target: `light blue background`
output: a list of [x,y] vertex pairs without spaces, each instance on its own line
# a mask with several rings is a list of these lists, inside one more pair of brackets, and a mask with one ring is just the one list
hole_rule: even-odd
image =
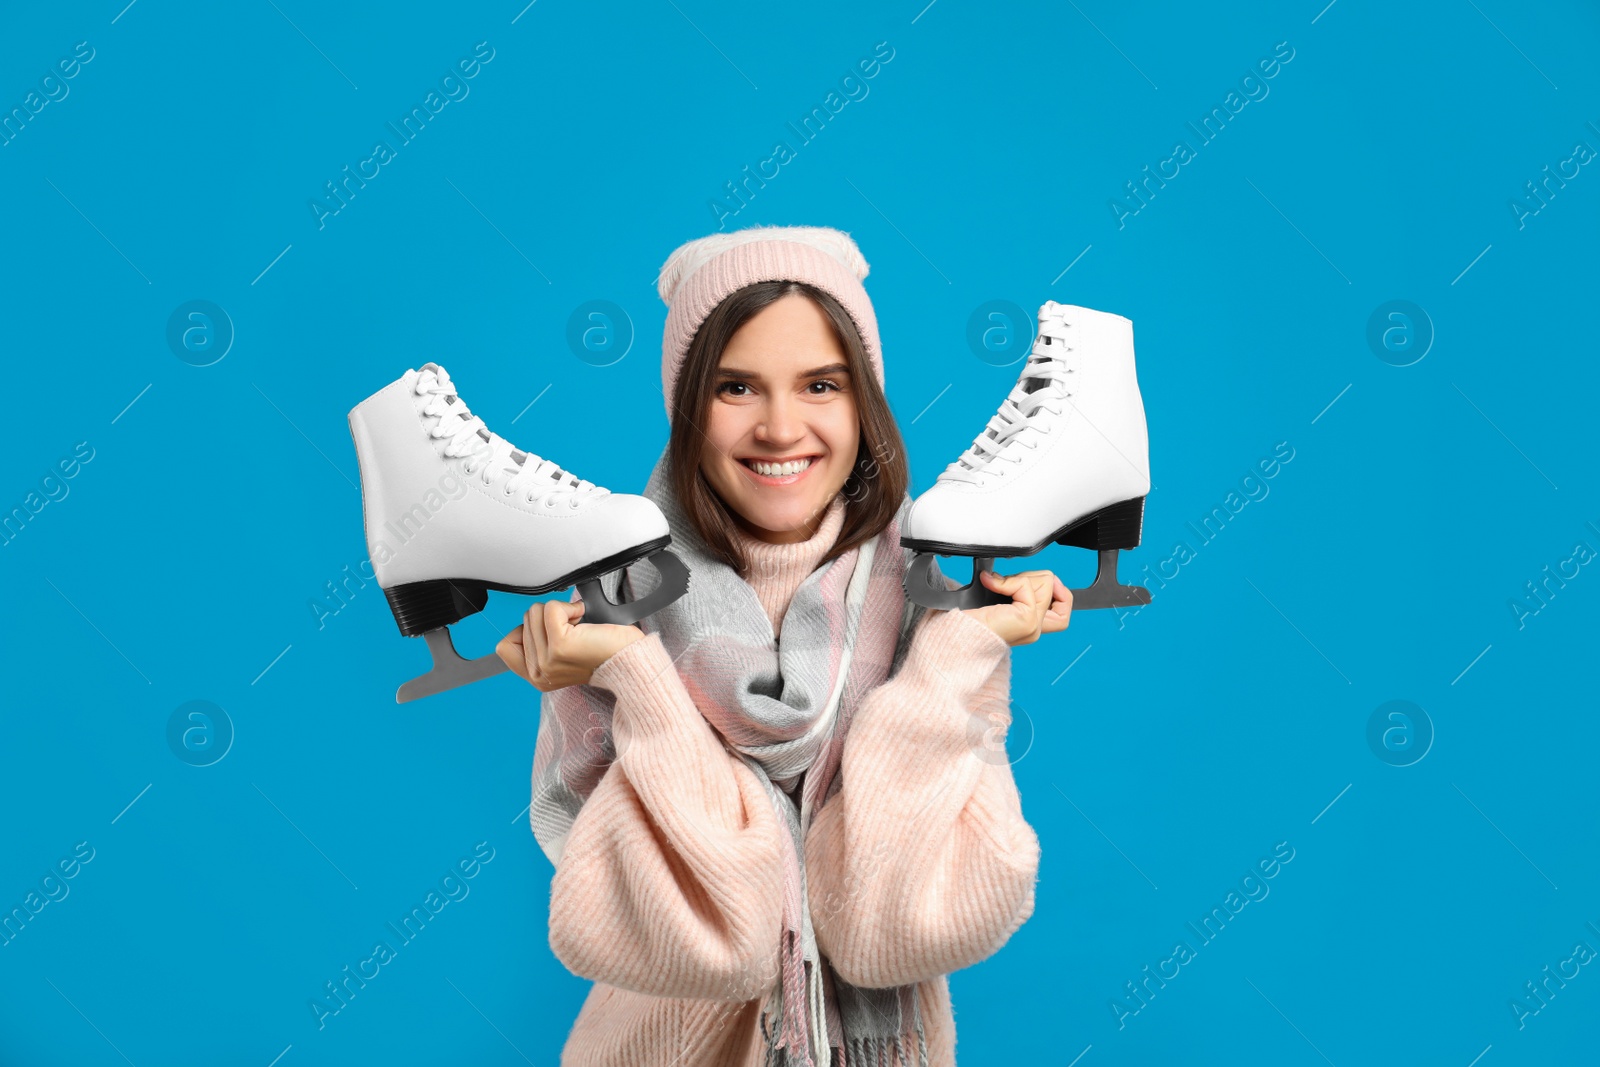
[[[366,556],[346,411],[411,366],[444,362],[475,411],[516,442],[619,491],[638,491],[665,441],[655,270],[676,244],[716,229],[710,203],[883,40],[894,59],[726,225],[820,223],[851,231],[869,260],[890,389],[920,491],[981,427],[1017,374],[968,348],[968,317],[986,301],[1082,303],[1134,319],[1155,486],[1128,576],[1187,542],[1195,553],[1139,616],[1079,612],[1068,631],[1015,651],[1013,757],[1025,813],[1044,843],[1035,915],[991,961],[951,977],[961,1062],[1543,1065],[1594,1055],[1600,971],[1587,965],[1520,1029],[1509,1003],[1581,941],[1600,949],[1594,766],[1598,568],[1586,566],[1520,627],[1509,603],[1581,543],[1600,550],[1593,414],[1599,168],[1588,164],[1520,227],[1509,203],[1581,141],[1600,150],[1599,15],[1581,3],[1120,5],[816,4],[779,8],[698,1],[321,6],[299,0],[7,5],[0,34],[0,109],[10,111],[82,39],[96,55],[0,154],[7,223],[0,287],[9,416],[0,504],[9,513],[83,440],[95,456],[0,553],[7,614],[0,904],[11,909],[81,840],[96,856],[0,954],[0,1062],[10,1064],[554,1063],[587,988],[548,952],[548,866],[525,822],[538,695],[511,676],[400,707],[393,688],[427,664],[370,584],[320,626],[311,603]],[[482,840],[496,852],[458,901],[319,1032],[307,1003]],[[308,202],[483,40],[496,51],[469,87],[320,231]],[[1109,1004],[1283,840],[1296,850],[1269,888],[1120,1030]],[[1108,204],[1281,43],[1295,50],[1268,88],[1120,229]],[[177,359],[164,336],[173,309],[198,298],[223,307],[237,334],[225,359],[200,369]],[[192,768],[167,746],[168,717],[191,699],[223,707],[237,735],[220,763]],[[1425,759],[1395,768],[1367,746],[1368,717],[1390,699],[1419,704],[1437,732]],[[1437,337],[1420,363],[1392,367],[1367,345],[1368,316],[1395,298],[1424,308]],[[625,308],[635,337],[626,358],[601,368],[568,348],[567,318],[590,299]],[[1192,531],[1281,441],[1295,456],[1209,544]],[[487,651],[527,602],[501,595],[457,628],[468,653]],[[1090,554],[1059,547],[1035,559],[1080,586],[1093,574]]]

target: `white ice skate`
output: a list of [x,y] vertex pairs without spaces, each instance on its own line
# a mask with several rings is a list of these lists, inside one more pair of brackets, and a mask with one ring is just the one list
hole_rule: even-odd
[[[468,661],[455,652],[448,626],[484,608],[490,589],[532,595],[578,586],[585,608],[581,622],[629,624],[681,597],[688,587],[688,570],[666,547],[671,540],[667,521],[655,503],[641,496],[611,493],[492,433],[458,396],[444,367],[428,362],[361,402],[348,415],[360,467],[365,531],[373,567],[403,636],[424,636],[434,660],[433,670],[400,686],[396,702],[406,702],[497,674],[507,668],[495,653]],[[660,585],[648,596],[619,606],[606,599],[598,578],[648,556],[661,575]]]
[[[1009,601],[984,587],[978,579],[994,558],[1034,555],[1053,542],[1098,551],[1098,573],[1092,586],[1072,590],[1075,610],[1149,604],[1149,590],[1117,582],[1117,553],[1140,544],[1144,499],[1150,488],[1147,427],[1135,370],[1132,323],[1122,316],[1049,301],[1040,308],[1038,335],[1016,385],[972,445],[912,504],[902,534],[901,545],[918,550],[906,577],[907,595],[916,603],[935,609],[968,608]],[[939,555],[975,557],[971,584],[949,589],[935,562]]]

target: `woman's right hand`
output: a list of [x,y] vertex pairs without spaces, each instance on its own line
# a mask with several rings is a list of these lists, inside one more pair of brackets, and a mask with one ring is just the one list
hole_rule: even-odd
[[995,592],[1012,596],[1012,603],[963,610],[984,623],[1010,646],[1033,643],[1044,633],[1063,631],[1069,626],[1072,601],[1071,591],[1051,571],[1041,570],[1023,572],[1013,575],[1000,575],[986,569],[979,572],[980,579],[985,587]]
[[543,693],[570,686],[588,684],[595,669],[623,648],[646,635],[636,626],[577,622],[585,610],[583,602],[549,600],[532,605],[526,613],[523,624],[507,634],[494,650],[513,672],[526,679]]

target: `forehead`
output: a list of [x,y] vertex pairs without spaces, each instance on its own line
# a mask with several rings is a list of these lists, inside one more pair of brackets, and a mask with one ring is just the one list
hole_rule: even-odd
[[803,294],[789,294],[753,315],[731,337],[719,361],[719,370],[736,369],[772,375],[803,375],[824,369],[843,371],[846,355],[827,313]]

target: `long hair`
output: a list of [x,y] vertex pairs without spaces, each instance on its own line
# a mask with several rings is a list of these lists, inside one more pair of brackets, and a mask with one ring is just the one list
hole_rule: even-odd
[[789,294],[803,294],[823,309],[845,353],[858,413],[860,440],[852,472],[841,491],[847,506],[838,538],[818,566],[877,536],[894,519],[911,482],[902,439],[854,321],[834,297],[811,284],[790,280],[756,282],[728,295],[702,322],[688,349],[676,385],[668,449],[669,476],[676,497],[710,554],[728,564],[742,577],[748,577],[748,567],[736,541],[737,520],[703,476],[700,465],[705,448],[712,447],[703,430],[721,357],[736,331],[761,310]]

